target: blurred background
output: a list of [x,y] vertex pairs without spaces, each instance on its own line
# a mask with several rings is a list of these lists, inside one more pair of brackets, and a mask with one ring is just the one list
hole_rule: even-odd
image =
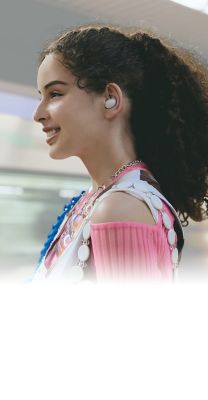
[[[206,62],[208,58],[208,2],[188,0],[175,1],[163,0],[113,0],[35,0],[1,0],[0,25],[0,43],[1,53],[0,76],[0,279],[22,282],[30,277],[34,270],[40,250],[49,230],[69,198],[89,186],[90,181],[85,168],[78,158],[55,161],[49,158],[45,140],[40,127],[32,121],[32,115],[37,103],[36,77],[39,52],[45,43],[63,30],[80,24],[93,23],[109,23],[122,26],[148,28],[171,39],[178,45],[195,52]],[[206,279],[208,274],[208,222],[197,223],[191,222],[185,230],[185,248],[178,277],[182,281],[187,279]]]

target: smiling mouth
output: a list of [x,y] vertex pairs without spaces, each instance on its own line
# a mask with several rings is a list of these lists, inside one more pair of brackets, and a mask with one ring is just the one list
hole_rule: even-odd
[[54,129],[54,134],[50,135],[52,136],[47,137],[46,142],[48,145],[52,145],[56,140],[59,134],[60,129],[59,129],[55,131]]

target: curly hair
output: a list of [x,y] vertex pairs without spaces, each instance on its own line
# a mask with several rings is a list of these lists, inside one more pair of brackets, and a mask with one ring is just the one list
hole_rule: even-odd
[[128,97],[131,103],[131,110],[129,118],[130,127],[133,134],[136,153],[149,167],[155,177],[159,182],[163,193],[178,211],[181,221],[184,226],[188,224],[188,217],[198,222],[208,217],[208,73],[207,66],[195,54],[175,46],[167,40],[147,31],[125,32],[117,28],[104,26],[83,26],[63,33],[41,52],[40,63],[50,53],[60,54],[63,65],[71,71],[77,78],[77,87],[97,93],[102,93],[108,83],[113,82],[117,83]]

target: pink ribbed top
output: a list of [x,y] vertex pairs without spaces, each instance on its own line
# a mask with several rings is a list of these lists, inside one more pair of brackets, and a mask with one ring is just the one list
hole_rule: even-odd
[[[110,281],[152,279],[172,280],[173,276],[173,269],[171,259],[171,253],[167,238],[167,231],[163,224],[160,213],[157,224],[147,224],[135,222],[111,222],[91,224],[91,245],[92,251],[91,264],[95,274],[97,281],[110,280]],[[170,218],[172,225],[174,222],[174,216],[168,206],[163,201],[164,210]],[[144,170],[149,170],[145,163],[141,163],[139,169]],[[133,166],[128,169],[128,172],[139,168],[137,166]],[[120,176],[125,175],[127,171],[123,171]]]
[[[170,256],[170,250],[167,239],[167,233],[160,214],[157,224],[148,224],[133,222],[111,222],[95,224],[91,224],[91,236],[93,259],[93,267],[98,281],[109,279],[111,281],[143,279],[159,279],[172,280],[172,264]],[[163,205],[172,222],[174,221],[174,216],[166,205]]]

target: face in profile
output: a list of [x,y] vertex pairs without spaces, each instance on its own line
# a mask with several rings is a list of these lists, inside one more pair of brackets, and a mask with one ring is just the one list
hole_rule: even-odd
[[76,77],[61,63],[61,59],[59,55],[53,53],[46,56],[39,68],[37,79],[38,90],[40,94],[40,102],[35,112],[34,117],[35,121],[41,123],[46,137],[46,142],[49,147],[49,153],[52,158],[57,159],[62,159],[71,156],[78,156],[82,158],[87,152],[98,144],[99,138],[98,132],[99,132],[102,115],[103,99],[96,94],[87,92],[83,89],[79,89],[76,83]]

